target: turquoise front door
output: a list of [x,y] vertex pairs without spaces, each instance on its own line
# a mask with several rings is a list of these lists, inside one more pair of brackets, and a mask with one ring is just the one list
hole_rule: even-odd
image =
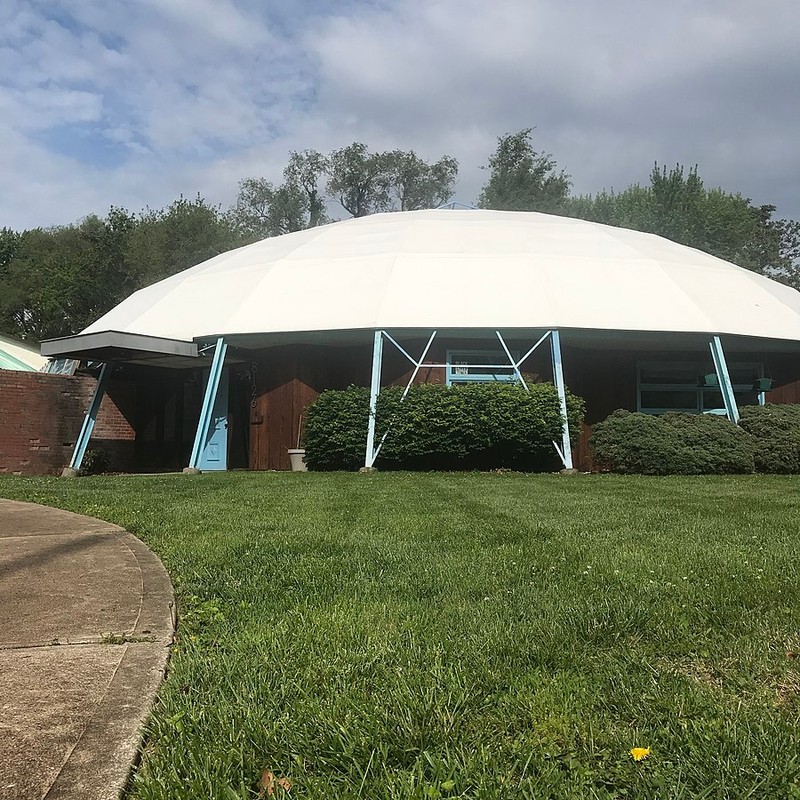
[[[222,372],[215,402],[210,421],[208,433],[200,457],[199,470],[204,471],[227,470],[228,412],[228,400],[229,372],[226,367]],[[207,383],[209,371],[205,372],[205,383]]]

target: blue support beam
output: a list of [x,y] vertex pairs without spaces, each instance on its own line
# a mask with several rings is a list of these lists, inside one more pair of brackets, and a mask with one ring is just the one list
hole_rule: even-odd
[[566,389],[563,375],[562,358],[560,342],[560,334],[558,330],[551,330],[550,335],[551,352],[554,382],[558,393],[561,413],[563,422],[562,429],[562,440],[560,448],[556,442],[553,442],[566,470],[573,470],[573,464],[566,401]]
[[528,386],[519,368],[519,364],[515,360],[505,342],[500,331],[496,330],[495,332],[509,361],[515,372],[518,381],[519,381],[526,391],[529,391]]
[[368,430],[364,468],[368,470],[372,469],[376,457],[375,446],[375,432],[377,401],[380,390],[381,373],[382,365],[383,332],[379,330],[374,332],[372,368]]
[[68,469],[76,471],[80,469],[95,423],[105,390],[110,372],[110,364],[106,363],[102,367],[89,407],[86,413],[76,442]]
[[[418,373],[437,334],[435,329],[431,335],[418,361],[413,359],[391,336],[388,332],[384,331],[384,336],[397,347],[399,351],[405,355],[414,366],[414,369],[407,383],[400,400],[400,404],[404,401]],[[378,445],[374,450],[372,459],[373,465],[378,456],[383,445],[389,433],[393,420],[390,420],[388,425]]]
[[221,336],[216,342],[211,368],[205,390],[203,402],[195,438],[188,468],[189,471],[199,471],[200,458],[209,432],[209,428],[224,365],[224,361],[227,349],[227,344]]
[[720,337],[715,335],[709,344],[716,373],[728,419],[735,424],[739,424],[739,412],[734,393]]

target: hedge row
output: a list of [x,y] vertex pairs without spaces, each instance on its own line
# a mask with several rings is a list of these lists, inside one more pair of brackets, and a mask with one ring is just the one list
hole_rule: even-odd
[[[379,457],[379,466],[392,469],[487,469],[503,467],[530,470],[549,470],[557,467],[552,440],[560,441],[562,422],[557,392],[553,384],[532,384],[527,392],[520,384],[467,384],[458,386],[424,385],[412,387],[403,401],[401,388],[387,388],[380,392],[376,417],[376,443],[388,432]],[[326,390],[307,409],[305,427],[306,462],[312,470],[355,470],[364,464],[369,411],[369,389],[351,386],[345,390]],[[568,393],[568,413],[571,431],[577,436],[583,416],[583,400]]]
[[742,407],[739,427],[720,416],[669,413],[659,417],[621,410],[616,411],[604,421],[595,425],[589,443],[596,468],[608,471],[655,475],[679,474],[774,473],[800,473],[800,405],[767,405]]

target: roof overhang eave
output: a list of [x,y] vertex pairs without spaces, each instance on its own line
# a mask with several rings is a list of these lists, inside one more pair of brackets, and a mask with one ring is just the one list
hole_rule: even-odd
[[41,345],[41,355],[48,357],[55,357],[102,361],[156,360],[164,357],[199,358],[198,343],[152,336],[115,331],[104,331],[93,333],[85,333],[43,341]]

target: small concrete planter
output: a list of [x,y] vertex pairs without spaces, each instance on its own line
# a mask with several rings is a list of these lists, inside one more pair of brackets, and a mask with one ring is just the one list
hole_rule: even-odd
[[301,448],[289,448],[288,452],[290,459],[292,471],[307,471],[308,469],[305,460],[305,449]]

